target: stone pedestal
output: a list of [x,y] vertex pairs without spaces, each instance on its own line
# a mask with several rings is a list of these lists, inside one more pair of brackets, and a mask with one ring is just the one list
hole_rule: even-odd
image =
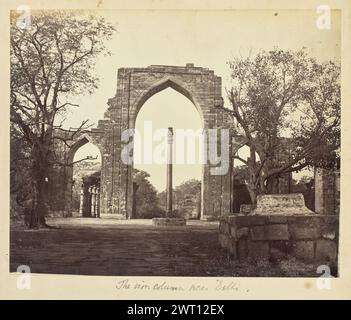
[[276,215],[274,214],[283,215],[314,215],[315,213],[307,208],[305,205],[303,194],[299,193],[295,193],[293,194],[282,194],[260,195],[257,198],[257,205],[255,209],[251,211],[250,215]]
[[156,226],[185,226],[186,224],[186,220],[182,218],[153,218],[152,220],[152,224]]
[[219,229],[219,243],[234,259],[243,260],[279,260],[295,258],[307,262],[326,264],[337,267],[339,230],[339,221],[337,215],[322,215],[316,214],[305,207],[304,199],[302,194],[277,194],[273,195],[258,195],[256,208],[249,215],[226,216],[221,218]]
[[80,194],[80,198],[79,213],[80,216],[83,216],[83,212],[84,210],[83,211],[84,201],[84,186],[83,184],[81,190]]

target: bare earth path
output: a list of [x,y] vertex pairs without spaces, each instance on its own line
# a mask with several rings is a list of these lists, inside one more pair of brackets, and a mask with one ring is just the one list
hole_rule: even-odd
[[192,221],[185,227],[153,227],[150,220],[124,220],[77,218],[64,219],[52,218],[47,222],[61,228],[30,231],[12,227],[11,234],[10,271],[16,271],[18,265],[28,265],[34,273],[80,274],[89,275],[189,276],[233,276],[233,270],[222,262],[224,254],[218,244],[217,233],[218,223],[208,222]]
[[151,225],[151,220],[127,220],[83,218],[50,218],[48,224],[59,227],[59,229],[27,230],[12,223],[10,243],[10,272],[16,272],[18,265],[28,265],[33,273],[75,274],[86,275],[133,276],[239,276],[244,277],[250,276],[259,277],[265,276],[277,277],[317,277],[317,265],[309,265],[293,260],[277,262],[246,262],[229,259],[227,255],[220,247],[218,241],[218,222],[188,221],[188,225],[184,227],[156,227]]

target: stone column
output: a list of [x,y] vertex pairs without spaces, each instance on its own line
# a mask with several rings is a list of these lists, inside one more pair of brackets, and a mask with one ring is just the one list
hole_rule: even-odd
[[90,201],[87,201],[87,212],[89,209],[90,215],[88,216],[92,216],[92,210],[91,212],[92,204],[92,186],[89,186],[88,191],[89,195],[89,199],[88,200]]
[[100,188],[96,187],[95,194],[95,217],[99,218],[100,216],[100,203],[99,205],[100,199],[100,194],[99,189]]
[[173,194],[172,185],[172,168],[173,156],[172,152],[173,144],[173,128],[169,126],[168,130],[167,141],[167,184],[166,188],[167,196],[167,201],[166,216],[169,217],[172,215],[172,198]]
[[201,189],[200,191],[196,198],[196,219],[198,219],[198,221],[201,217],[201,200],[202,202],[201,195]]
[[95,187],[93,186],[90,187],[91,199],[91,216],[95,216]]
[[136,196],[137,196],[136,194],[139,187],[136,182],[133,182],[133,192],[132,209],[132,213],[130,218],[132,219],[136,218]]
[[84,184],[81,185],[80,198],[79,214],[81,217],[83,214],[84,198]]

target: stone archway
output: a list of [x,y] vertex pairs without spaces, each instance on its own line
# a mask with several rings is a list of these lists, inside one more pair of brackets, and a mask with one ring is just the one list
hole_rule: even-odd
[[[223,99],[221,93],[221,78],[215,75],[213,71],[207,68],[195,67],[192,63],[185,66],[171,66],[153,65],[146,68],[122,68],[118,70],[117,81],[117,88],[115,96],[108,100],[108,110],[104,113],[105,119],[99,121],[97,128],[93,129],[88,133],[99,147],[102,155],[102,174],[100,204],[101,212],[127,218],[132,218],[132,202],[133,196],[132,165],[124,164],[121,160],[121,152],[126,143],[122,139],[122,133],[128,129],[134,129],[137,115],[145,102],[153,95],[165,89],[170,87],[187,97],[194,105],[198,111],[203,122],[204,131],[210,129],[219,131],[230,128],[230,116],[223,108]],[[213,175],[210,170],[216,166],[209,163],[203,164],[201,214],[201,219],[217,219],[220,215],[228,214],[231,210],[231,175],[232,161],[231,156],[227,158],[229,170],[223,175]],[[77,146],[85,141],[78,138],[72,145],[70,152],[72,153]],[[231,155],[231,142],[228,151]],[[217,139],[220,140],[220,132]]]
[[[95,130],[91,132],[83,132],[78,135],[68,142],[69,146],[68,149],[65,145],[64,152],[58,153],[56,149],[56,154],[61,155],[61,162],[67,163],[61,175],[63,178],[63,184],[64,210],[66,216],[71,216],[72,212],[72,190],[74,181],[73,180],[73,169],[74,157],[77,151],[83,146],[88,143],[91,143],[96,146],[99,150],[101,157],[101,168],[103,164],[102,149],[101,143],[103,140],[103,135],[101,135],[101,132]],[[66,137],[72,134],[70,131],[61,131],[61,134],[65,135]],[[103,174],[101,174],[101,181],[105,180],[104,179]]]
[[[110,194],[115,194],[109,190],[117,187],[119,198],[110,199],[111,206],[110,211],[121,213],[129,218],[132,206],[132,172],[131,167],[120,162],[120,152],[123,145],[120,134],[127,129],[134,129],[136,117],[141,107],[150,97],[166,88],[170,87],[184,95],[194,104],[203,120],[204,129],[218,129],[229,128],[225,112],[220,107],[224,106],[221,94],[221,78],[215,75],[213,71],[206,68],[195,67],[190,63],[184,67],[152,65],[147,68],[123,68],[118,70],[117,89],[116,96],[108,101],[109,108],[106,114],[114,124],[112,136],[114,144],[114,152],[109,156],[111,160],[106,159],[113,167],[112,157],[118,160],[115,172],[118,178],[111,177],[111,184],[106,186],[106,191]],[[202,189],[202,204],[201,215],[202,219],[214,218],[230,211],[230,172],[225,175],[215,176],[210,173],[211,164],[205,164],[203,168]]]

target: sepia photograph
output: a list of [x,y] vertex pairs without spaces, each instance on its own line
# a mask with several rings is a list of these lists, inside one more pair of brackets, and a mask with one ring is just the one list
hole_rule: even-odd
[[[342,252],[341,242],[343,218],[341,192],[341,169],[344,165],[341,120],[347,125],[349,119],[342,119],[343,29],[342,10],[327,3],[300,9],[275,7],[245,9],[227,7],[223,10],[207,8],[171,9],[161,8],[125,9],[111,8],[99,1],[92,7],[77,1],[77,7],[45,7],[22,3],[8,10],[8,36],[0,40],[8,45],[9,83],[9,121],[9,149],[8,224],[3,224],[9,235],[7,271],[12,275],[23,275],[22,285],[26,286],[26,274],[64,276],[101,276],[114,281],[115,290],[134,289],[185,291],[187,286],[152,281],[159,278],[188,281],[198,278],[216,280],[216,291],[242,291],[235,279],[286,278],[306,278],[305,289],[315,286],[316,279],[340,279]],[[201,286],[191,285],[190,291],[210,291],[205,283]],[[145,279],[135,285],[134,277]]]

